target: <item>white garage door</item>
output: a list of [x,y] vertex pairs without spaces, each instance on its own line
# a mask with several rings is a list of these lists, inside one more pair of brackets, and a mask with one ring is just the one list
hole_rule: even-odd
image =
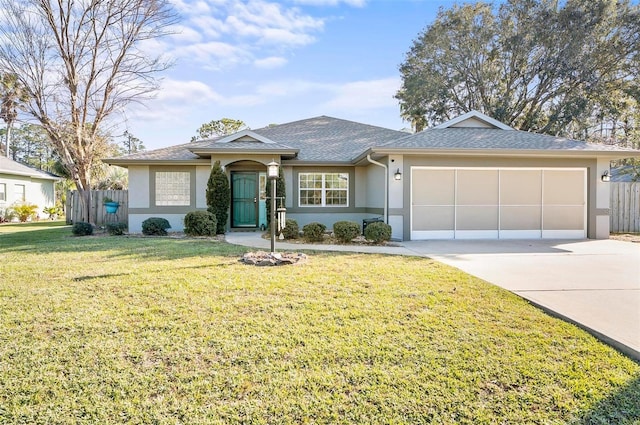
[[534,239],[539,238],[566,238],[577,239],[586,237],[586,168],[452,168],[412,167],[411,178],[411,240],[431,239],[510,238]]

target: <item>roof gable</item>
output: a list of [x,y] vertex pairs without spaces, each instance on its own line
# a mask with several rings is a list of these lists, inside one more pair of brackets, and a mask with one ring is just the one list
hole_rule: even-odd
[[514,130],[513,128],[478,111],[473,110],[462,115],[445,122],[432,128],[436,129],[457,128],[485,128],[505,130]]

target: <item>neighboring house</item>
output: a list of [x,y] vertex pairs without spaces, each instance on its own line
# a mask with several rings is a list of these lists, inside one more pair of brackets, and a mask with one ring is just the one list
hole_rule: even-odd
[[30,167],[5,157],[0,156],[0,210],[5,210],[13,205],[23,203],[34,204],[38,206],[38,214],[43,217],[43,208],[55,206],[55,196],[54,183],[60,178],[52,174],[39,170]]
[[182,219],[188,211],[206,208],[205,196],[206,184],[212,164],[219,159],[230,179],[232,197],[228,227],[230,231],[255,229],[266,223],[265,190],[266,164],[274,160],[282,164],[285,179],[287,216],[296,219],[301,226],[313,221],[324,223],[329,228],[337,221],[382,217],[392,226],[393,238],[406,240],[468,238],[607,238],[609,233],[609,185],[601,179],[613,159],[640,156],[640,151],[593,144],[557,137],[517,131],[483,114],[473,111],[434,128],[412,135],[406,133],[324,116],[253,130],[244,130],[232,135],[109,159],[104,162],[129,168],[129,230],[140,233],[142,220],[155,216],[167,217],[174,231],[183,229]]
[[629,182],[640,181],[640,180],[633,180],[638,178],[635,176],[640,176],[640,170],[636,169],[630,165],[624,165],[613,168],[610,170],[611,176],[611,182]]

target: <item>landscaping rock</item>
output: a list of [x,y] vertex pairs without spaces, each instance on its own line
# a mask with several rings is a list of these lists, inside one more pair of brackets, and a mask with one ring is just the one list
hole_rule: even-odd
[[245,264],[259,266],[278,266],[298,264],[307,260],[307,255],[300,253],[277,253],[273,254],[263,251],[259,251],[257,252],[250,252],[243,255],[239,260],[241,262]]

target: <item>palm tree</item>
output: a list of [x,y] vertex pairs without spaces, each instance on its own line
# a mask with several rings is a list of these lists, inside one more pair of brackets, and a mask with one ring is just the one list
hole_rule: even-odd
[[19,107],[29,99],[27,91],[25,87],[19,80],[17,75],[12,73],[0,74],[0,118],[7,124],[6,139],[6,156],[10,157],[9,149],[11,137],[11,130],[14,123],[17,120]]

